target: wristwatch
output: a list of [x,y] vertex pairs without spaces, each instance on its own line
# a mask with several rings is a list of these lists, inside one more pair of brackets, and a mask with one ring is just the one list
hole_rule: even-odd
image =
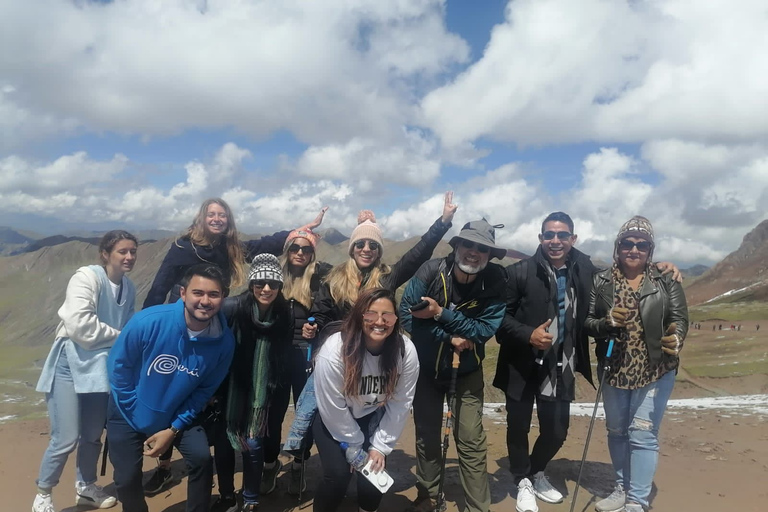
[[173,426],[170,426],[170,430],[171,430],[175,438],[177,436],[180,431],[181,430]]
[[441,308],[439,312],[433,316],[434,321],[439,321],[441,317],[443,312],[443,308]]

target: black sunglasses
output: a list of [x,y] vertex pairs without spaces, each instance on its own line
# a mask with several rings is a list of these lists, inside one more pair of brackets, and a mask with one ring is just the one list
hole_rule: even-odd
[[461,244],[464,248],[468,249],[472,249],[476,247],[478,252],[484,254],[490,252],[490,247],[467,240],[462,240]]
[[557,231],[559,232],[551,231],[546,231],[541,234],[543,240],[553,240],[556,236],[560,241],[565,241],[569,239],[572,235],[572,233],[565,231]]
[[314,253],[315,251],[314,247],[310,245],[306,246],[302,246],[297,244],[292,244],[288,247],[288,251],[293,254],[296,254],[300,252],[304,254],[310,255]]
[[646,253],[650,251],[651,247],[651,243],[647,241],[635,242],[626,239],[619,242],[619,249],[626,251],[630,251],[636,247],[639,252]]
[[252,286],[258,289],[263,289],[267,285],[269,285],[270,289],[274,290],[282,288],[283,283],[281,281],[273,280],[255,280],[251,282]]
[[370,251],[377,251],[380,247],[380,243],[370,240],[358,240],[352,245],[356,248],[360,250],[364,249],[367,242]]

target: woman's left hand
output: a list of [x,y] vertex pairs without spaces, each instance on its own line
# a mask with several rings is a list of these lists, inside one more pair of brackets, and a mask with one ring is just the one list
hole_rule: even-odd
[[681,343],[679,335],[676,332],[676,323],[672,322],[668,327],[665,336],[661,337],[662,351],[667,354],[675,356],[678,355],[681,348]]
[[385,468],[386,462],[386,458],[382,453],[375,449],[371,448],[368,453],[369,459],[371,462],[370,470],[374,473],[378,473]]
[[325,214],[329,207],[327,206],[326,206],[322,208],[320,212],[313,221],[307,224],[307,227],[311,230],[315,229],[321,225]]

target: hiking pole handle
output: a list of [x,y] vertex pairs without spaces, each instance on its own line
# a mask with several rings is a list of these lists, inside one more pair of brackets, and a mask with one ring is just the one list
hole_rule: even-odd
[[460,365],[460,352],[455,350],[454,349],[451,369],[451,378],[449,386],[449,395],[455,395],[456,391],[456,386],[458,374],[458,370]]

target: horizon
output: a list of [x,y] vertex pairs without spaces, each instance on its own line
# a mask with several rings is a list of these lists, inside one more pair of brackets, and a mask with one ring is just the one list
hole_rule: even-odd
[[324,204],[330,207],[322,227],[351,233],[360,209],[373,209],[386,239],[401,240],[422,234],[441,213],[443,192],[453,189],[458,209],[449,238],[467,221],[483,217],[507,227],[496,232],[499,245],[532,255],[542,220],[549,212],[563,210],[573,216],[579,249],[599,260],[611,261],[612,242],[620,225],[636,213],[648,217],[654,226],[658,256],[685,268],[697,264],[712,266],[737,249],[745,235],[768,217],[768,105],[762,95],[768,87],[768,62],[756,48],[764,47],[768,26],[763,1],[663,0],[653,3],[552,0],[466,0],[374,1],[199,2],[183,0],[116,2],[109,0],[21,2],[0,1],[0,30],[15,51],[0,54],[0,210],[7,225],[43,234],[116,229],[183,231],[205,198],[219,196],[230,203],[240,232],[261,234],[297,227],[311,220]]

